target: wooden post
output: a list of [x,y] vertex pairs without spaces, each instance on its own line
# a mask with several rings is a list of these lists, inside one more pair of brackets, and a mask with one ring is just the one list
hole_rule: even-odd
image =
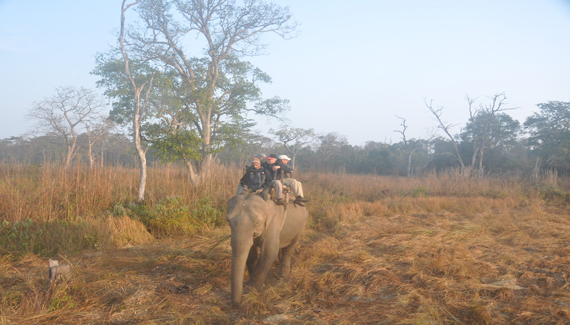
[[59,262],[56,260],[49,259],[48,262],[49,267],[48,271],[49,277],[48,282],[56,281],[59,278],[71,272],[71,266],[67,264],[65,265],[59,265]]

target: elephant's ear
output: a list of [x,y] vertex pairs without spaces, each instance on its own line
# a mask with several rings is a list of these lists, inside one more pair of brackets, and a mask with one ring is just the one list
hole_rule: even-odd
[[254,232],[253,237],[256,238],[262,235],[266,231],[273,220],[275,218],[276,212],[274,208],[266,209],[265,206],[262,210],[261,208],[259,212],[255,214],[255,219],[253,222],[253,226]]
[[264,227],[266,231],[273,220],[274,220],[278,212],[277,213],[277,209],[270,209],[267,216],[265,220],[265,224]]
[[277,226],[278,229],[281,230],[285,222],[286,214],[287,214],[285,209],[285,211],[281,210],[278,206],[274,205],[266,220],[265,227],[266,230],[272,222],[280,222]]

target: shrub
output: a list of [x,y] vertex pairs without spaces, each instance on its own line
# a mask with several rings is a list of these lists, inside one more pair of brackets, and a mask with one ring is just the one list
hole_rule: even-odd
[[157,237],[165,237],[190,233],[193,231],[194,225],[191,221],[190,214],[188,206],[182,204],[180,196],[173,196],[171,197],[167,197],[161,200],[149,210],[148,214],[139,215],[140,219],[147,227],[152,234]]
[[225,221],[225,211],[216,207],[210,198],[206,198],[198,201],[193,207],[191,211],[192,216],[200,226],[210,228],[217,227],[223,225]]
[[138,208],[137,211],[135,206],[121,207],[115,207],[114,211],[128,215],[134,218],[141,220],[152,234],[157,237],[169,237],[194,233],[209,228],[213,228],[222,225],[224,221],[224,211],[216,207],[210,198],[200,199],[191,209],[182,203],[182,198],[179,196],[171,196],[161,200],[148,211]]
[[429,189],[420,186],[420,187],[415,188],[410,191],[409,196],[414,197],[428,197],[430,192]]
[[542,186],[538,184],[534,187],[539,193],[540,197],[546,201],[555,203],[558,202],[562,203],[566,202],[570,202],[570,193],[565,192],[554,186]]
[[15,222],[11,223],[6,220],[3,221],[0,229],[0,246],[5,251],[12,253],[19,253],[23,254],[30,253],[41,253],[44,249],[41,243],[41,238],[43,234],[43,230],[33,223],[29,218],[22,222]]

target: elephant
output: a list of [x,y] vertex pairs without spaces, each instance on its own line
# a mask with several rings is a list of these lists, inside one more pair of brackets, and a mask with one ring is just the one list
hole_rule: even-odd
[[232,251],[231,274],[231,297],[232,305],[236,307],[240,305],[243,289],[243,281],[246,265],[250,278],[247,284],[254,287],[260,291],[263,289],[265,278],[273,263],[280,256],[280,276],[287,279],[290,275],[291,259],[309,215],[306,208],[295,204],[289,204],[285,206],[277,205],[272,201],[266,201],[258,195],[237,195],[229,200],[226,218],[231,228],[231,245]]

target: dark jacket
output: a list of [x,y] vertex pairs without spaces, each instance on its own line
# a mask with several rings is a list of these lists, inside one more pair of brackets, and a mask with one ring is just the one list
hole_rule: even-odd
[[280,160],[278,160],[274,165],[280,166],[280,168],[275,172],[274,179],[282,180],[283,178],[287,178],[291,177],[290,174],[291,174],[293,170],[288,165],[284,163]]
[[[286,174],[285,178],[289,178],[291,173],[292,173],[292,169],[285,164],[283,164],[281,160],[277,160],[274,164],[270,164],[266,162],[261,166],[265,168],[271,173],[272,179],[279,180],[283,179],[284,177],[283,178],[284,173]],[[273,166],[279,166],[280,168],[275,171],[273,171]]]
[[261,167],[265,168],[271,175],[271,179],[278,179],[274,177],[278,176],[277,175],[277,173],[273,170],[273,166],[277,166],[277,163],[273,164],[271,164],[268,162],[263,162],[265,163],[261,164]]
[[243,186],[247,186],[249,189],[254,190],[262,189],[263,190],[267,189],[271,187],[271,181],[274,179],[271,177],[271,173],[262,166],[260,169],[256,169],[252,166],[249,166],[246,171],[243,177],[241,178],[240,183]]
[[[292,169],[285,164],[283,164],[281,160],[277,160],[274,164],[270,164],[266,162],[261,165],[271,173],[272,179],[281,180],[284,178],[291,178],[290,174],[292,173]],[[275,171],[273,171],[273,166],[280,166],[280,168]],[[283,178],[284,173],[287,174]]]

